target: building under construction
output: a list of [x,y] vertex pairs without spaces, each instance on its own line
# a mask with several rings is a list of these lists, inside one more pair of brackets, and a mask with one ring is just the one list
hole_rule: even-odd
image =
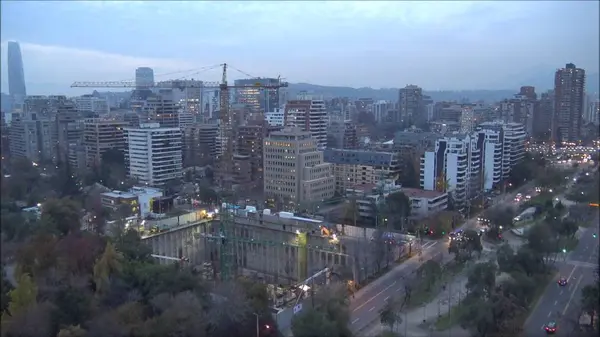
[[[271,214],[269,210],[259,211],[252,209],[230,209],[226,221],[222,213],[219,219],[199,221],[191,219],[173,221],[168,231],[144,238],[151,246],[154,254],[175,257],[184,257],[194,266],[210,266],[214,272],[214,277],[223,279],[243,275],[271,284],[296,284],[306,279],[317,271],[327,267],[337,270],[349,280],[360,282],[376,272],[378,268],[392,262],[408,251],[407,240],[399,235],[388,233],[377,232],[373,229],[327,224],[325,221],[298,217],[286,212]],[[223,222],[227,222],[228,230],[223,231]],[[232,254],[224,254],[224,250],[229,250]],[[376,239],[375,235],[383,236]],[[231,255],[228,260],[225,255]],[[388,244],[383,245],[381,240]]]

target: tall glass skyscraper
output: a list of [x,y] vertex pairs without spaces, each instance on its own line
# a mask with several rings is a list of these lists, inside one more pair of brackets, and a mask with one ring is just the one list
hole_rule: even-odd
[[19,43],[12,41],[8,41],[8,52],[7,56],[8,66],[8,74],[9,94],[14,97],[20,97],[22,100],[26,95],[26,91],[24,75],[22,56]]

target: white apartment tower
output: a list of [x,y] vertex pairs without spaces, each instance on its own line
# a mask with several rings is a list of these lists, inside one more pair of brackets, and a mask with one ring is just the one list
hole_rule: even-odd
[[467,202],[476,196],[481,192],[481,184],[480,175],[481,161],[480,163],[481,152],[480,147],[482,142],[474,135],[457,134],[441,138],[436,141],[435,150],[425,152],[421,159],[420,168],[420,184],[422,189],[429,190],[437,190],[450,193],[456,206],[460,208],[466,206]]
[[181,129],[177,127],[171,128],[161,128],[158,123],[141,123],[139,128],[125,128],[124,133],[126,146],[125,157],[128,168],[128,175],[138,179],[140,183],[151,186],[162,186],[168,181],[182,177],[182,134]]
[[[494,121],[479,124],[479,130],[488,132],[486,138],[494,139],[497,137],[499,142],[501,145],[502,159],[501,170],[501,180],[508,179],[511,169],[522,160],[525,154],[525,148],[526,134],[524,125],[519,123],[506,123],[502,121]],[[496,171],[498,167],[495,167],[491,170]],[[495,153],[497,150],[495,147],[494,149]],[[495,133],[495,136],[490,136]],[[486,161],[486,167],[488,165]],[[488,155],[486,154],[486,159]]]

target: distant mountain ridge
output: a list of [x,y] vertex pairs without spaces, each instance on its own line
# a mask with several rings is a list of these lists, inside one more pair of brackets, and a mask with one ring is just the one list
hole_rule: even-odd
[[[307,92],[307,94],[320,95],[325,98],[340,97],[347,97],[356,99],[361,98],[371,98],[375,100],[386,100],[394,102],[398,101],[398,92],[399,88],[389,88],[375,89],[366,87],[358,88],[335,86],[325,86],[306,83],[290,83],[288,89],[288,100],[294,97],[301,92]],[[424,90],[424,94],[430,96],[435,101],[460,101],[464,99],[473,102],[481,100],[490,103],[500,101],[504,99],[511,98],[519,92],[520,84],[513,89],[499,90],[450,90],[430,91]],[[586,92],[590,94],[596,93],[597,96],[600,91],[600,78],[599,73],[593,73],[586,76]],[[537,79],[521,83],[525,83],[521,85],[531,85],[535,87],[538,98],[543,93],[553,87],[553,83],[548,81]]]

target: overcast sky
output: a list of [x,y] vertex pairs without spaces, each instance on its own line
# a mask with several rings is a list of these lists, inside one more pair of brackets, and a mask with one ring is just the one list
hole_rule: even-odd
[[[592,73],[599,71],[599,1],[554,1],[432,2],[318,1],[284,2],[249,1],[191,2],[156,1],[150,2],[1,1],[2,70],[6,65],[6,40],[20,41],[24,62],[25,77],[30,94],[47,94],[51,92],[32,92],[33,88],[48,88],[67,94],[69,83],[79,80],[132,80],[136,66],[150,66],[159,74],[201,68],[226,62],[254,76],[281,76],[292,82],[345,86],[398,87],[413,83],[427,89],[512,89],[525,78],[546,76],[550,79],[554,70],[570,61]],[[209,71],[192,76],[197,79],[219,80],[218,71]],[[3,92],[7,91],[7,73],[2,71]],[[230,79],[244,76],[232,70]]]

